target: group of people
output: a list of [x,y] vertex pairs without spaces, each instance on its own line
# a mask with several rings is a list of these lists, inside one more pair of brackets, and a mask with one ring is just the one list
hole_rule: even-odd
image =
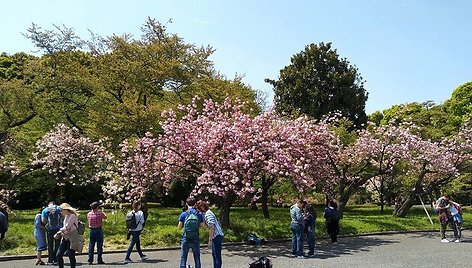
[[[52,201],[47,206],[40,209],[36,215],[34,221],[34,234],[37,244],[37,258],[36,265],[46,265],[42,259],[42,251],[48,250],[48,259],[47,264],[57,265],[61,268],[65,266],[63,256],[67,255],[72,268],[76,267],[76,252],[81,252],[83,247],[84,241],[83,237],[79,234],[79,223],[77,210],[67,203],[63,203],[59,206]],[[98,208],[103,204],[98,201],[91,203],[91,211],[87,213],[88,225],[90,229],[88,263],[92,265],[95,243],[97,246],[98,264],[105,264],[102,258],[103,248],[103,238],[102,221],[107,218],[106,214]]]
[[[64,267],[63,256],[67,255],[71,268],[76,266],[75,254],[82,251],[84,241],[79,232],[79,223],[77,209],[72,207],[67,203],[63,203],[59,206],[51,201],[47,206],[40,209],[34,219],[34,236],[37,242],[37,258],[36,265],[45,265],[41,257],[42,251],[48,250],[48,264],[58,265],[60,268]],[[182,231],[180,268],[187,268],[187,259],[189,251],[192,250],[195,268],[201,268],[199,228],[204,226],[209,229],[208,246],[212,251],[213,267],[222,268],[221,252],[224,233],[214,213],[210,210],[207,202],[190,197],[186,201],[186,206],[179,216],[177,228]],[[292,238],[291,253],[298,258],[314,257],[315,252],[315,224],[317,216],[314,206],[300,198],[290,209]],[[462,218],[460,205],[452,200],[449,195],[444,195],[433,204],[435,211],[439,215],[441,238],[441,242],[460,242]],[[97,264],[105,264],[102,257],[103,253],[103,235],[102,222],[108,217],[103,211],[103,204],[100,200],[90,204],[91,210],[87,214],[88,226],[90,230],[88,256],[88,264],[92,264],[94,260],[95,243],[97,247]],[[147,219],[147,209],[143,209],[140,202],[132,202],[132,217],[135,222],[132,228],[128,228],[128,236],[131,240],[123,263],[132,263],[131,254],[135,246],[141,260],[146,260],[147,256],[142,252],[140,244],[140,236]],[[336,243],[339,232],[339,221],[343,218],[337,204],[334,200],[330,200],[323,214],[325,220],[326,228],[332,243]],[[0,231],[2,240],[8,227],[8,221],[5,213],[0,212]],[[447,225],[451,225],[454,233],[454,239],[449,241],[446,237],[446,231]],[[304,255],[303,243],[306,238],[308,246],[308,254]]]
[[195,268],[201,268],[200,253],[199,227],[203,226],[207,226],[208,230],[208,247],[212,249],[213,267],[216,268],[222,268],[222,258],[221,253],[224,234],[223,230],[214,213],[210,210],[207,202],[202,200],[196,200],[193,196],[186,199],[186,205],[179,217],[177,228],[184,231],[181,240],[181,253],[180,268],[186,268],[188,252],[191,248],[194,259]]
[[[444,195],[435,202],[433,204],[435,211],[438,215],[440,224],[441,242],[447,243],[450,242],[454,242],[459,243],[461,240],[461,227],[463,222],[462,215],[461,217],[462,211],[461,206],[457,203],[453,201],[449,195]],[[446,239],[446,231],[447,225],[450,225],[452,229],[455,237],[451,240]]]
[[[291,255],[300,258],[307,258],[304,254],[303,245],[304,240],[307,239],[308,249],[307,257],[313,257],[315,253],[315,224],[317,216],[314,206],[302,199],[299,199],[296,204],[292,205],[290,208],[291,223],[290,228],[292,232]],[[330,200],[327,207],[325,209],[323,215],[325,219],[326,227],[332,243],[337,243],[337,239],[339,232],[339,222],[342,217],[337,204],[334,200]]]
[[[57,265],[62,268],[64,264],[63,255],[68,257],[72,268],[76,268],[76,253],[82,251],[84,241],[79,232],[79,223],[77,209],[64,202],[60,205],[50,202],[47,206],[40,209],[34,219],[34,234],[37,244],[37,258],[36,265],[47,265],[42,259],[42,251],[48,250],[48,265]],[[201,268],[199,228],[205,226],[209,229],[208,247],[212,249],[213,264],[214,268],[222,268],[221,252],[224,232],[214,213],[209,208],[208,203],[202,200],[197,201],[192,196],[186,200],[186,208],[179,216],[177,228],[182,231],[180,268],[185,268],[189,251],[193,253],[195,268]],[[88,256],[88,265],[93,264],[95,243],[97,247],[97,264],[105,264],[102,257],[103,253],[103,234],[102,223],[107,217],[103,210],[102,202],[98,201],[90,204],[91,210],[87,215],[88,226],[90,230]],[[131,253],[135,247],[138,254],[143,262],[148,258],[142,251],[140,243],[140,236],[147,219],[147,209],[142,208],[141,202],[135,200],[132,204],[132,210],[127,214],[132,215],[133,224],[132,228],[128,228],[127,238],[131,240],[124,259],[124,264],[132,262]],[[2,227],[2,239],[4,232]],[[1,214],[0,220],[4,218]]]

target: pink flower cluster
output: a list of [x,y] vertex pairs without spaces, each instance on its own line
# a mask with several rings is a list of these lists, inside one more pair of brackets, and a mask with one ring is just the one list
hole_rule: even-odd
[[[142,197],[153,184],[167,188],[173,179],[185,179],[189,176],[197,177],[197,184],[193,194],[208,194],[221,197],[232,195],[242,198],[254,195],[257,191],[254,182],[264,175],[290,179],[300,192],[315,186],[325,172],[326,151],[325,143],[327,127],[304,118],[293,120],[284,120],[269,112],[253,118],[242,112],[243,103],[227,99],[221,104],[208,100],[203,101],[202,107],[199,107],[199,98],[195,98],[191,105],[179,107],[182,117],[178,118],[174,111],[168,111],[163,114],[165,120],[162,124],[164,133],[155,139],[150,133],[137,141],[135,146],[131,147],[128,143],[123,143],[123,156],[125,160],[121,167],[121,172],[129,186],[128,198]],[[116,190],[121,186],[115,184],[108,187]]]
[[57,179],[58,185],[63,185],[67,183],[74,185],[84,185],[102,180],[105,171],[109,169],[113,161],[113,157],[100,142],[93,142],[87,137],[82,136],[76,128],[70,128],[63,124],[59,124],[36,143],[36,150],[33,154],[32,165],[39,166]]

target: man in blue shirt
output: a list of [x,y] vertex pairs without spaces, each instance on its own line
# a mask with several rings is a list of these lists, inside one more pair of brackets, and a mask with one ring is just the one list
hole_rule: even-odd
[[181,257],[180,268],[185,268],[187,260],[189,249],[192,249],[195,264],[195,268],[201,268],[200,253],[199,227],[203,224],[203,215],[199,211],[194,208],[196,201],[194,197],[189,197],[186,201],[187,206],[187,210],[181,213],[179,217],[178,228],[179,230],[184,229],[183,234],[181,241]]
[[303,218],[304,218],[303,214],[303,210],[305,203],[303,199],[299,199],[296,204],[292,205],[290,208],[291,223],[290,227],[292,232],[292,255],[298,258],[304,258],[303,251],[303,241],[304,231]]
[[54,236],[59,230],[62,226],[62,219],[60,211],[60,207],[56,205],[52,200],[47,207],[42,210],[41,217],[42,222],[46,225],[47,236],[48,250],[48,264],[57,264],[57,260],[56,255],[59,247],[60,241],[54,238]]

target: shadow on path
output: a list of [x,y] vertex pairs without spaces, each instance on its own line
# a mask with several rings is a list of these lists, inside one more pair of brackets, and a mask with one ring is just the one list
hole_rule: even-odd
[[[340,242],[336,244],[331,244],[328,240],[317,241],[315,252],[315,258],[322,259],[334,258],[343,255],[351,255],[358,252],[369,251],[373,247],[386,245],[394,243],[399,243],[399,241],[392,240],[385,237],[386,239],[375,237],[357,237],[353,238],[341,238]],[[255,259],[264,256],[271,258],[284,257],[291,257],[291,246],[290,242],[279,242],[281,243],[268,244],[263,246],[241,245],[233,246],[226,248],[227,252],[226,255],[231,256],[239,256],[248,257]],[[304,242],[305,253],[307,249],[307,245]]]

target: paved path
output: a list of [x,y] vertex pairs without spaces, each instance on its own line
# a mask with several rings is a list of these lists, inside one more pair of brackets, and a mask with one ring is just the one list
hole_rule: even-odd
[[[244,245],[224,247],[223,252],[223,267],[247,268],[249,263],[261,256],[268,256],[273,262],[273,268],[318,267],[367,268],[412,267],[419,268],[423,267],[433,268],[437,267],[460,268],[472,267],[472,230],[465,230],[463,234],[463,241],[459,243],[440,243],[439,238],[439,233],[417,233],[367,236],[341,238],[338,244],[332,245],[325,240],[317,241],[316,258],[302,259],[290,258],[289,243],[270,244],[260,247]],[[108,265],[94,265],[90,267],[144,267],[175,268],[179,266],[180,250],[165,250],[159,251],[147,252],[149,260],[145,262],[138,262],[127,264],[122,263],[124,253],[114,254],[105,254],[104,259]],[[0,262],[0,268],[21,267],[34,267],[34,259]],[[202,268],[212,267],[212,260],[211,253],[205,248],[202,255]],[[82,255],[77,257],[79,267],[88,267],[86,256]],[[137,254],[133,253],[132,258],[137,259]],[[193,260],[191,253],[188,260]],[[68,261],[66,257],[66,268]],[[189,262],[193,265],[193,261]]]

